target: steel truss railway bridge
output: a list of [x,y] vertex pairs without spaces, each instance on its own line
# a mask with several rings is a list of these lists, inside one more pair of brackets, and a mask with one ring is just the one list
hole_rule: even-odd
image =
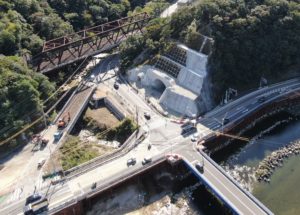
[[151,18],[147,13],[141,13],[116,20],[103,24],[82,30],[78,32],[44,42],[43,48],[41,53],[33,57],[30,63],[32,64],[36,71],[43,73],[47,73],[54,70],[96,54],[109,50],[117,46],[130,35],[137,33],[143,33],[143,29]]

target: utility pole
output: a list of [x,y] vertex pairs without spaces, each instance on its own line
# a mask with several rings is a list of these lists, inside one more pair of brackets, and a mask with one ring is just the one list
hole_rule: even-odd
[[260,82],[259,89],[265,86],[267,86],[268,82],[267,79],[262,76],[260,80]]
[[46,114],[45,115],[43,104],[41,106],[41,111],[43,115],[43,119],[45,127],[46,129],[48,127],[47,123]]
[[[138,111],[138,107],[136,104],[136,120],[137,126],[137,130],[138,132],[139,130],[139,122]],[[138,135],[138,133],[137,131],[136,136]]]
[[228,92],[227,89],[225,93],[224,104],[227,104],[228,100]]

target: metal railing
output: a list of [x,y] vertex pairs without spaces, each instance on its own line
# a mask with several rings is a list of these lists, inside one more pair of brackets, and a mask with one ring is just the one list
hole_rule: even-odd
[[198,152],[209,162],[221,173],[237,187],[242,192],[249,198],[258,206],[269,215],[273,215],[273,213],[264,205],[258,200],[250,193],[244,189],[231,177],[213,160],[205,153],[201,151]]

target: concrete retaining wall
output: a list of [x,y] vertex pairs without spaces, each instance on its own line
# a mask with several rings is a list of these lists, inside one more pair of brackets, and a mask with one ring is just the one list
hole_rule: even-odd
[[91,92],[86,98],[79,111],[76,115],[76,116],[72,118],[68,126],[65,131],[65,135],[67,133],[70,133],[75,125],[78,119],[81,115],[83,111],[86,107],[89,102],[90,99],[96,88],[95,86],[94,86],[91,91]]
[[203,83],[204,76],[198,74],[186,68],[182,68],[177,78],[177,82],[182,86],[186,88],[199,95],[201,91]]
[[114,113],[114,115],[120,120],[122,120],[127,116],[119,110],[110,100],[109,98],[105,97],[104,100],[105,105],[110,111]]
[[195,101],[189,98],[172,91],[172,88],[167,88],[162,95],[159,102],[170,109],[177,112],[185,114],[191,117],[195,114],[198,115],[198,109],[197,105]]

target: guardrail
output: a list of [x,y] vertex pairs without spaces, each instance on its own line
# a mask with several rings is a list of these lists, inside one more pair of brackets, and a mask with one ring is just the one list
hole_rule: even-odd
[[[61,146],[64,143],[66,139],[65,138],[67,134],[71,131],[75,124],[76,124],[77,120],[84,109],[88,103],[89,100],[92,94],[96,88],[95,85],[88,96],[86,97],[83,104],[82,105],[79,111],[76,115],[74,119],[73,117],[70,122],[67,126],[63,131],[63,134],[59,141],[57,143],[57,147],[55,147],[54,151],[58,150],[60,145]],[[64,107],[63,111],[62,109],[60,116],[68,105],[67,103]],[[76,94],[77,90],[77,88],[75,91]],[[70,99],[72,98],[71,96]]]
[[256,89],[258,90],[253,91],[248,94],[247,94],[242,97],[238,97],[226,104],[226,105],[222,106],[217,106],[217,107],[206,114],[204,115],[207,117],[213,117],[211,116],[221,111],[228,105],[233,105],[244,99],[244,100],[248,98],[249,97],[254,96],[252,95],[259,96],[261,93],[261,91],[265,91],[275,89],[279,87],[284,84],[288,84],[290,82],[296,81],[300,81],[300,79],[298,75],[297,78],[290,79],[286,81],[278,83],[271,85],[266,88]]
[[205,153],[201,151],[199,151],[200,154],[216,168],[220,172],[228,179],[237,187],[249,198],[264,211],[268,214],[270,215],[274,215],[270,210],[259,201],[250,193],[244,189],[231,177],[214,161]]
[[121,112],[111,100],[107,97],[105,97],[104,100],[105,106],[112,112],[113,112],[118,119],[118,120],[122,120],[127,116]]
[[112,178],[112,177],[108,179],[103,183],[99,186],[92,190],[80,196],[75,199],[71,199],[60,205],[49,210],[48,213],[50,214],[54,214],[60,211],[65,208],[78,203],[78,202],[84,200],[82,199],[87,199],[108,189],[109,189],[114,186],[138,175],[157,165],[158,165],[166,161],[166,158],[163,156],[156,156],[158,157],[154,157],[152,162],[133,171],[126,172],[125,174],[121,174],[121,175],[115,178]]
[[[72,168],[66,171],[65,172],[64,174],[67,180],[69,180],[80,175],[97,167],[111,161],[112,160],[125,154],[133,147],[135,147],[135,144],[132,144],[132,142],[135,136],[137,136],[137,139],[141,138],[144,133],[138,134],[136,133],[139,131],[135,131],[123,144],[119,149],[114,152],[110,154],[98,157],[91,160],[87,162]],[[128,146],[127,150],[123,151],[127,146]],[[130,142],[132,145],[130,148]]]
[[92,95],[96,88],[96,86],[93,86],[91,91],[90,93],[85,99],[81,107],[77,113],[75,117],[73,117],[73,118],[69,124],[67,128],[65,133],[69,133],[72,130],[81,114],[85,108],[89,101]]
[[129,173],[124,174],[113,180],[108,180],[107,184],[103,184],[95,189],[86,194],[88,195],[85,197],[89,198],[94,195],[102,192],[115,186],[120,183],[136,176],[161,163],[167,160],[166,159],[164,156],[159,156],[155,158],[154,158],[152,162],[144,166],[143,166],[137,170],[128,172]]
[[216,191],[217,189],[214,185],[209,182],[209,180],[208,180],[194,168],[194,166],[185,158],[182,159],[185,164],[186,164],[188,168],[190,168],[192,172],[194,172],[195,175],[202,179],[204,184],[208,186],[211,190],[222,202],[222,199],[224,203],[230,207],[235,214],[240,214],[240,212],[225,196],[221,193]]
[[61,116],[66,108],[69,104],[73,98],[75,94],[76,94],[78,89],[81,84],[80,83],[71,95],[63,107],[60,111],[59,115],[58,113],[53,122],[55,124],[60,117],[61,119]]

